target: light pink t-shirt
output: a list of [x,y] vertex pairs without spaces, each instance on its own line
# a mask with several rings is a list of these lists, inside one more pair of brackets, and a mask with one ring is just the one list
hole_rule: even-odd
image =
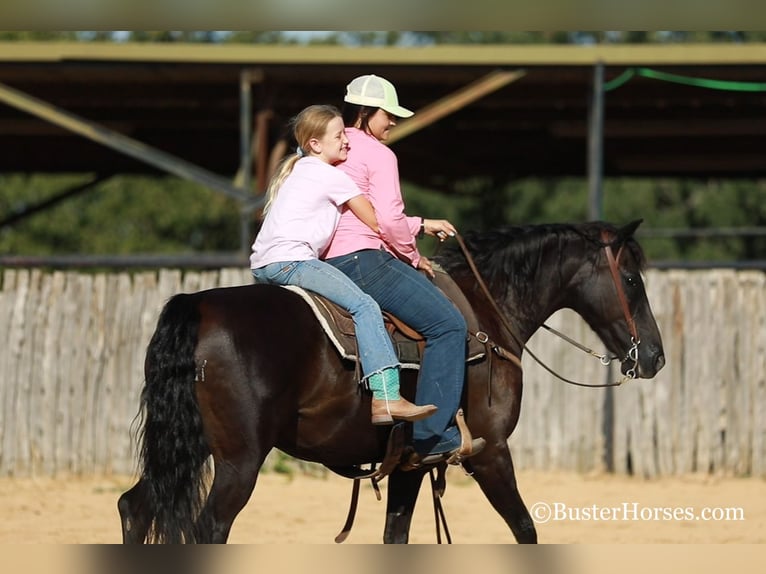
[[274,262],[317,259],[326,247],[334,232],[341,213],[343,204],[353,197],[360,195],[360,191],[354,183],[345,173],[315,157],[305,157],[298,160],[282,185],[266,216],[262,226],[252,246],[250,262],[252,270]]
[[348,174],[373,205],[381,232],[379,236],[347,209],[342,215],[324,258],[328,258],[347,254],[362,249],[378,249],[382,246],[394,255],[417,267],[420,257],[415,238],[420,229],[421,217],[406,216],[399,181],[398,161],[393,151],[374,137],[357,128],[345,128],[350,146],[347,160],[335,167]]

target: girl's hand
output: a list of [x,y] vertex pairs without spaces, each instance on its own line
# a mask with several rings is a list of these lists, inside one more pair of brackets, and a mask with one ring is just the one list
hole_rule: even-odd
[[360,194],[348,200],[346,204],[351,211],[376,234],[380,234],[380,229],[377,220],[374,209],[369,201],[364,195]]

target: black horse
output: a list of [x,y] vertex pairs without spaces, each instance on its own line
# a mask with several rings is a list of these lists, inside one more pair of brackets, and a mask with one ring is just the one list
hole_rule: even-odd
[[[175,295],[165,305],[147,351],[143,392],[139,482],[118,500],[124,542],[226,542],[234,519],[250,498],[262,463],[273,447],[301,459],[339,468],[382,461],[391,427],[374,427],[369,420],[371,395],[356,385],[354,364],[342,359],[303,299],[289,290],[269,285],[248,285]],[[569,307],[582,316],[612,354],[621,359],[623,373],[651,379],[665,365],[661,338],[645,292],[641,272],[645,260],[633,234],[640,221],[619,229],[609,224],[597,222],[574,225],[561,224],[518,227],[467,235],[464,241],[498,306],[491,304],[460,251],[454,245],[435,258],[451,275],[473,307],[482,330],[506,358],[493,352],[468,365],[463,404],[466,420],[474,436],[481,436],[488,442],[482,452],[464,462],[494,508],[504,518],[518,542],[537,542],[535,527],[517,489],[508,440],[518,421],[522,394],[522,369],[507,356],[522,357],[523,345],[554,311]],[[407,543],[415,503],[427,466],[407,471],[398,468],[389,477],[385,542]],[[407,370],[403,384],[404,396],[414,397],[414,373]],[[209,455],[213,460],[214,479],[210,480]]]

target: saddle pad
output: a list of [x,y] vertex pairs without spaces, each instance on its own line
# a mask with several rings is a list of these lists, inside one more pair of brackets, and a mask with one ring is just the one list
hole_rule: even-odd
[[[349,326],[348,322],[342,319],[338,321],[338,312],[347,313],[336,305],[321,297],[298,286],[287,285],[282,287],[296,293],[309,305],[323,329],[343,359],[357,362],[358,358],[356,346],[356,340],[353,329],[353,320],[348,316]],[[391,338],[400,361],[402,369],[409,369],[420,370],[419,355],[416,351],[415,357],[411,351],[402,353],[402,349],[404,345]],[[330,308],[336,306],[336,311]]]
[[[348,312],[324,297],[296,286],[289,285],[282,287],[292,291],[302,297],[310,307],[333,344],[344,359],[358,361],[353,319]],[[385,312],[383,318],[402,368],[419,370],[424,343],[421,336]],[[450,276],[442,271],[437,270],[434,283],[456,306],[466,319],[469,332],[475,333],[479,331],[478,321],[470,305]],[[484,357],[486,353],[484,346],[474,337],[469,337],[466,361],[470,362]]]

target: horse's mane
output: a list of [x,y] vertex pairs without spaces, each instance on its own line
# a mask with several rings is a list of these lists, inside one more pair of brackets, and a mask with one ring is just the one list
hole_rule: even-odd
[[[601,231],[606,230],[610,238],[625,240],[625,247],[630,250],[642,270],[645,264],[643,251],[632,235],[624,238],[620,237],[618,228],[607,222],[590,222],[577,224],[561,223],[509,226],[489,231],[470,231],[463,236],[464,241],[482,275],[498,296],[504,296],[510,290],[522,294],[535,285],[535,278],[545,263],[561,269],[566,250],[575,244],[583,246],[585,258],[595,262],[604,244]],[[467,262],[459,246],[453,243],[433,258],[450,274],[464,273],[468,268]],[[544,254],[551,252],[550,246],[559,258],[555,261],[543,261]]]

